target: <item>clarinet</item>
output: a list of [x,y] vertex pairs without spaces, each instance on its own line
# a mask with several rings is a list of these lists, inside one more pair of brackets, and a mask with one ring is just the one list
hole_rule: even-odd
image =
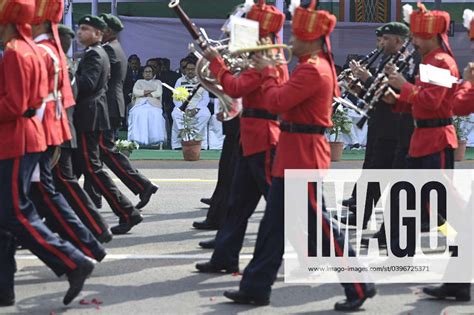
[[191,93],[189,94],[187,98],[182,104],[179,108],[180,110],[184,112],[189,104],[189,103],[193,98],[194,97],[201,86],[201,85],[199,82],[193,89]]
[[[375,102],[373,102],[376,93],[381,87],[384,82],[384,80],[387,76],[384,71],[385,66],[389,63],[391,63],[399,66],[405,68],[404,64],[410,64],[407,62],[409,58],[402,60],[403,55],[412,41],[408,40],[393,57],[389,58],[383,62],[377,74],[377,76],[372,84],[365,94],[362,100],[367,106],[366,113],[372,109]],[[362,129],[367,121],[368,116],[363,116],[356,124],[359,129]],[[412,57],[412,54],[409,55]]]
[[[360,61],[361,66],[362,65],[366,64],[366,68],[370,68],[371,66],[378,58],[383,51],[383,49],[378,49],[376,48],[363,57]],[[346,97],[350,94],[349,90],[354,86],[361,82],[358,78],[355,82],[351,83],[350,88],[343,93],[341,97],[341,98],[345,98]],[[341,73],[338,77],[338,82],[344,80],[345,76],[352,70],[349,68],[345,70],[341,72]],[[333,114],[341,104],[339,102],[335,102],[334,104],[333,102]]]
[[[375,49],[374,49],[366,55],[360,60],[360,64],[362,65],[366,63],[369,63],[367,67],[370,67],[372,63],[376,60],[382,51],[383,50]],[[340,81],[344,79],[345,77],[351,70],[352,69],[348,68],[341,72],[341,73],[338,77],[338,81]],[[374,57],[373,60],[368,60],[372,58],[373,57]]]

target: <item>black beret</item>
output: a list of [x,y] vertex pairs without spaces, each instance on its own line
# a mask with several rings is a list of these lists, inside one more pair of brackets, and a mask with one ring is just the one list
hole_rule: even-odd
[[384,26],[379,26],[381,27],[378,27],[375,31],[376,36],[379,37],[383,36],[382,31],[382,27]]
[[116,32],[119,32],[123,30],[124,26],[120,19],[115,16],[111,14],[105,14],[105,13],[100,15],[100,18],[102,18],[109,28]]
[[81,24],[89,25],[99,30],[104,31],[107,27],[107,25],[100,17],[89,14],[80,18],[78,25],[83,25]]
[[63,24],[58,24],[58,32],[60,36],[64,36],[66,35],[71,37],[72,38],[76,37],[75,36],[75,34],[73,30],[69,27]]
[[403,23],[397,22],[391,22],[382,26],[381,30],[382,34],[382,35],[387,34],[402,36],[408,36],[410,31],[409,27]]

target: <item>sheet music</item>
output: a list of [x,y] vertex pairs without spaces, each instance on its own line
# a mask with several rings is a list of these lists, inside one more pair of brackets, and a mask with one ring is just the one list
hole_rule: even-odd
[[458,78],[454,77],[448,69],[439,68],[431,65],[420,64],[420,71],[419,69],[420,76],[420,80],[425,83],[429,83],[435,85],[450,88],[456,83],[458,82]]
[[233,16],[231,18],[231,32],[229,48],[231,52],[238,50],[238,49],[254,47],[256,46],[259,39],[259,23],[255,21],[250,20]]

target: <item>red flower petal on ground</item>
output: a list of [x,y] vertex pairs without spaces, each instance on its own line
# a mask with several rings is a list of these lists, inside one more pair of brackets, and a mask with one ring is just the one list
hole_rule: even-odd
[[87,300],[83,299],[79,301],[79,304],[82,305],[89,305],[90,304]]

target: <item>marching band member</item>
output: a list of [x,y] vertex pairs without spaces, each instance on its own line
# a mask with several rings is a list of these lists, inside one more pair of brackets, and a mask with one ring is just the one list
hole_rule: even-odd
[[107,85],[110,73],[110,63],[106,52],[100,44],[102,37],[102,33],[108,25],[100,18],[92,15],[85,15],[79,21],[79,27],[77,34],[79,42],[86,47],[85,55],[80,62],[76,74],[76,78],[78,86],[78,94],[74,116],[74,121],[78,136],[78,142],[81,166],[86,178],[88,178],[92,184],[105,198],[115,214],[119,219],[119,224],[110,229],[113,234],[125,234],[142,221],[143,217],[130,201],[119,189],[105,170],[100,159],[100,144],[104,136],[104,132],[111,129],[108,115],[106,95]]
[[[41,153],[47,148],[45,134],[36,112],[40,109],[42,101],[48,94],[47,77],[46,69],[39,50],[31,38],[31,29],[27,24],[32,21],[35,10],[35,2],[23,0],[7,0],[2,3],[0,11],[0,35],[5,47],[5,53],[0,65],[0,127],[0,147],[0,182],[0,229],[7,230],[15,236],[20,244],[31,251],[59,276],[66,274],[70,286],[63,300],[63,304],[69,304],[81,291],[86,279],[94,270],[94,263],[68,242],[57,238],[46,226],[37,214],[36,209],[28,196],[33,171],[40,159]],[[13,305],[15,299],[13,290],[14,250],[11,250],[8,257],[2,257],[0,269],[0,306]],[[4,245],[4,238],[0,242]]]
[[[241,153],[238,158],[231,188],[228,215],[216,236],[214,252],[210,261],[203,263],[197,263],[196,268],[201,272],[219,272],[223,270],[230,272],[238,272],[239,255],[243,242],[249,218],[254,212],[262,195],[266,200],[271,182],[271,176],[270,171],[275,149],[280,132],[277,114],[271,114],[266,108],[272,103],[264,97],[262,85],[264,77],[259,71],[251,68],[242,72],[238,77],[231,73],[217,51],[210,48],[204,55],[210,60],[210,70],[223,87],[225,93],[234,99],[242,97],[243,111],[240,121],[241,143]],[[267,5],[264,0],[260,0],[258,4],[252,6],[246,17],[259,22],[259,35],[261,39],[277,35],[284,23],[285,15],[272,5]],[[278,84],[286,82],[288,78],[288,71],[286,65],[281,65],[276,68],[279,74]]]
[[[464,81],[453,96],[453,105],[455,114],[460,115],[468,115],[474,111],[473,105],[474,103],[474,99],[473,76],[474,66],[471,62],[464,70]],[[458,301],[471,301],[471,283],[445,283],[438,286],[432,287],[426,287],[422,289],[424,293],[439,299],[444,299],[454,297]],[[473,12],[469,10],[465,10],[464,17],[470,19],[465,24],[469,31],[469,35],[472,42],[474,39],[474,17]],[[472,204],[465,210],[471,211]]]
[[[284,169],[328,169],[330,162],[330,149],[324,133],[332,124],[331,120],[333,96],[339,95],[339,93],[329,37],[336,24],[336,17],[325,11],[315,9],[316,1],[312,0],[308,9],[297,7],[294,13],[292,24],[293,35],[292,40],[294,55],[300,59],[288,82],[280,86],[281,73],[271,60],[264,57],[255,57],[255,67],[262,71],[263,80],[262,89],[266,109],[274,114],[280,114],[282,121],[280,127],[282,131],[276,150],[275,162],[272,171],[273,179],[264,216],[260,225],[253,258],[245,269],[238,291],[225,291],[224,296],[238,303],[264,305],[269,303],[271,288],[281,264],[284,250]],[[375,288],[372,284],[354,283],[343,283],[347,299],[336,303],[335,310],[354,310],[359,308],[367,298],[372,297],[376,294]],[[316,204],[315,184],[308,187],[310,191],[310,212],[314,215],[322,209],[323,224],[327,225],[330,219],[324,207]],[[333,232],[336,246],[342,246],[343,236],[335,227]],[[328,233],[323,233],[324,241],[329,243],[329,230],[323,229]],[[314,23],[314,27],[308,27],[308,23]]]
[[[420,169],[454,169],[454,150],[457,146],[457,138],[452,118],[453,114],[452,98],[456,88],[447,88],[421,82],[418,76],[414,84],[410,83],[399,73],[395,69],[394,65],[387,65],[386,70],[390,74],[388,83],[391,87],[401,91],[397,96],[392,90],[385,99],[387,104],[393,104],[392,109],[397,112],[412,112],[415,124],[415,129],[411,138],[407,164],[407,168]],[[412,44],[422,57],[421,63],[449,70],[454,77],[459,77],[457,66],[448,42],[447,32],[450,21],[449,13],[442,11],[427,11],[423,4],[419,3],[419,10],[410,14],[410,28],[412,35]],[[430,215],[430,210],[427,202],[421,213],[422,223],[427,223]],[[445,216],[441,212],[438,225],[442,224],[441,217]]]
[[45,107],[42,122],[46,137],[47,151],[41,155],[39,166],[40,170],[40,181],[32,184],[31,197],[41,217],[45,218],[48,226],[63,238],[71,242],[88,256],[98,261],[102,260],[106,255],[105,250],[95,238],[92,233],[80,220],[63,196],[56,191],[52,173],[52,162],[55,149],[65,141],[71,139],[66,109],[74,105],[74,101],[67,68],[67,63],[60,45],[57,24],[62,18],[64,4],[62,0],[36,0],[37,9],[32,24],[32,30],[34,41],[37,45],[45,62],[48,76],[48,96],[43,100]]
[[[458,89],[454,95],[453,101],[454,111],[455,115],[468,115],[474,112],[474,62],[470,62],[464,70],[463,77],[464,81],[458,88]],[[468,9],[464,10],[464,26],[468,29],[469,35],[471,42],[471,47],[474,52],[474,12]]]

